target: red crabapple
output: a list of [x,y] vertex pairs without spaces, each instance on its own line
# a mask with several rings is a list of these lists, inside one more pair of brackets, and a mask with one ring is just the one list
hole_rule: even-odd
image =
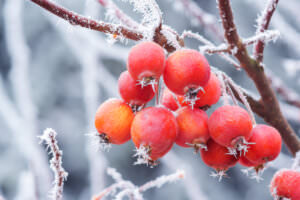
[[251,137],[252,123],[251,118],[247,112],[247,111],[242,108],[238,106],[233,106],[227,105],[218,108],[213,112],[208,121],[208,124],[210,135],[217,143],[223,146],[228,147],[233,150],[233,154],[236,148],[239,151],[247,151],[247,140]]
[[200,89],[204,87],[208,83],[210,76],[210,67],[205,57],[197,51],[189,49],[182,49],[184,50],[179,50],[170,55],[167,60],[166,65],[163,76],[166,86],[173,92],[179,95],[186,95],[187,100],[191,100],[191,104],[194,101],[196,96]]
[[274,128],[270,126],[266,125],[256,125],[252,130],[252,135],[250,139],[249,140],[250,143],[254,143],[250,147],[245,155],[246,158],[257,165],[260,165],[273,160],[278,156],[281,150],[281,147],[282,141],[280,133]]
[[239,164],[245,167],[254,167],[257,165],[255,164],[250,161],[244,156],[242,156],[244,155],[240,156],[239,160]]
[[210,106],[217,103],[219,101],[221,94],[221,87],[218,79],[216,75],[212,73],[211,74],[210,78],[207,84],[203,89],[204,90],[200,91],[199,92],[197,95],[197,99],[194,106],[199,108],[201,107]]
[[127,63],[128,70],[133,79],[139,82],[142,87],[149,85],[155,85],[159,78],[162,74],[164,70],[165,60],[165,54],[163,48],[157,44],[153,42],[148,41],[146,42],[142,42],[136,45],[130,50],[128,58],[128,65]]
[[[165,155],[172,147],[175,140],[177,136],[178,130],[177,123],[174,115],[168,110],[164,108],[160,107],[149,107],[137,113],[133,121],[131,128],[131,136],[133,142],[137,148],[137,153],[138,159],[137,164],[150,163],[150,164],[154,163],[159,158]],[[143,150],[140,153],[139,150]]]
[[155,93],[151,87],[150,85],[142,88],[131,76],[127,70],[120,75],[118,82],[119,90],[119,92],[123,100],[133,106],[140,106],[145,104],[149,101],[154,97]]
[[197,150],[200,148],[206,148],[206,144],[210,136],[209,135],[208,127],[207,123],[208,121],[208,117],[204,110],[198,109],[192,109],[189,107],[183,107],[176,111],[177,116],[176,117],[176,118],[179,129],[178,135],[176,140],[176,144],[183,147],[193,147]]
[[[162,97],[161,104],[167,108],[173,111],[176,111],[179,107],[181,103],[184,99],[184,97],[182,96],[176,95],[171,92],[168,88],[165,88],[163,92]],[[178,102],[176,102],[175,96],[176,97]]]
[[130,107],[126,103],[121,100],[115,99],[110,99],[106,101],[101,105],[100,105],[96,113],[95,120],[95,126],[102,139],[104,143],[118,144],[122,144],[126,142],[130,139],[130,129],[132,121],[133,121],[134,115]]
[[300,200],[300,172],[295,170],[283,169],[282,169],[275,174],[271,182],[270,189],[272,195],[278,197],[284,198],[288,198],[291,200]]
[[207,150],[203,149],[200,150],[201,156],[202,158],[204,163],[210,167],[211,167],[216,170],[218,174],[216,175],[220,176],[220,177],[219,181],[225,174],[225,170],[226,171],[231,167],[232,167],[238,162],[238,158],[232,155],[228,155],[228,149],[225,147],[220,145],[213,140],[211,138],[207,143]]

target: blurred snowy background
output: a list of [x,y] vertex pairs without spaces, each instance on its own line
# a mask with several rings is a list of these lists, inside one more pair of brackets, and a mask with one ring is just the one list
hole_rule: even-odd
[[[227,199],[234,200],[271,199],[268,188],[270,179],[277,168],[290,167],[290,156],[285,147],[279,159],[266,170],[263,176],[264,180],[259,183],[241,174],[242,167],[238,165],[228,172],[230,177],[219,182],[208,175],[212,170],[203,164],[199,155],[193,154],[193,150],[179,148],[175,144],[172,151],[162,160],[159,166],[151,169],[145,166],[133,166],[133,142],[120,146],[114,146],[109,153],[96,152],[84,134],[94,132],[93,119],[97,106],[109,97],[118,97],[117,79],[121,72],[125,70],[128,50],[134,43],[130,41],[126,45],[118,43],[111,45],[104,34],[72,26],[45,11],[28,0],[0,0],[0,194],[9,199],[22,200],[47,199],[49,189],[51,185],[52,174],[48,166],[47,154],[43,146],[38,144],[37,135],[41,135],[44,128],[51,127],[57,131],[59,144],[63,152],[63,167],[70,173],[65,186],[64,199],[90,199],[91,195],[99,192],[114,181],[106,175],[106,167],[113,167],[123,174],[123,177],[139,185],[160,175],[173,173],[178,169],[184,169],[187,177],[182,181],[145,193],[146,199],[174,199],[212,200]],[[265,50],[265,66],[285,82],[288,87],[300,92],[300,19],[298,15],[300,4],[298,0],[281,1],[271,24],[271,29],[278,29],[281,33],[281,38],[275,43],[270,43]],[[159,0],[158,3],[164,14],[164,22],[172,27],[180,33],[184,30],[193,30],[218,43],[222,42],[216,34],[185,13],[177,0]],[[231,0],[239,33],[244,37],[252,36],[255,31],[255,21],[267,0]],[[72,10],[97,19],[105,19],[105,9],[95,0],[57,0],[58,3]],[[254,92],[254,87],[243,71],[236,71],[233,66],[216,56],[207,56],[211,64],[229,74],[237,83]],[[296,131],[300,128],[300,113],[298,109],[282,104],[285,113]],[[219,18],[215,0],[197,0],[196,3],[205,11]],[[141,17],[133,12],[130,4],[119,1],[115,1],[123,10],[137,20]],[[192,40],[186,42],[186,46],[197,49],[200,44]],[[222,30],[218,20],[214,25]],[[211,16],[206,16],[208,21]]]

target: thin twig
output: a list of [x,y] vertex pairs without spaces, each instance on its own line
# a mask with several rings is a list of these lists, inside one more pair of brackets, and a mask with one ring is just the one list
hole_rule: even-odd
[[98,1],[103,7],[107,9],[107,13],[108,12],[110,16],[113,16],[118,18],[122,24],[126,25],[127,27],[134,28],[134,29],[139,27],[139,24],[126,14],[111,0],[98,0]]
[[[267,5],[263,11],[261,16],[259,17],[257,21],[258,25],[256,32],[256,34],[259,34],[264,32],[268,29],[271,19],[279,1],[280,0],[269,0],[267,4]],[[263,40],[258,40],[260,41],[257,41],[254,47],[254,55],[255,59],[259,62],[262,62],[263,58],[263,54],[265,43]]]
[[[194,33],[190,31],[184,31],[181,36],[182,40],[183,39],[187,37],[193,38],[199,41],[208,46],[212,46],[215,47],[215,45],[210,41],[201,35],[197,33]],[[225,52],[218,52],[218,53],[221,57],[222,58],[227,61],[231,64],[238,70],[240,69],[240,68],[239,64],[235,61],[229,56],[225,54],[223,53]],[[200,46],[200,51],[202,51],[201,48]]]
[[53,170],[55,178],[54,179],[54,187],[52,192],[51,197],[54,200],[61,200],[63,195],[63,190],[64,182],[67,178],[68,174],[64,169],[62,166],[62,151],[59,149],[56,137],[57,133],[52,129],[47,128],[44,132],[43,135],[38,137],[41,139],[41,142],[45,142],[46,144],[50,149],[50,153],[51,153],[53,157],[50,161],[50,168]]
[[77,13],[71,11],[61,6],[60,6],[52,1],[46,0],[29,0],[33,2],[57,16],[67,21],[72,25],[78,25],[83,27],[86,28],[98,31],[105,33],[121,36],[133,40],[139,40],[143,39],[143,37],[142,33],[124,26],[108,23],[106,23],[102,21],[97,21],[87,17],[82,16]]
[[173,174],[169,175],[165,175],[158,178],[154,180],[148,182],[139,187],[134,185],[129,181],[127,181],[123,180],[122,176],[115,169],[111,168],[107,170],[108,174],[112,176],[116,183],[108,187],[98,194],[93,197],[92,200],[99,200],[111,194],[117,190],[117,189],[121,189],[121,191],[115,195],[115,199],[121,199],[127,196],[131,199],[139,200],[143,200],[142,193],[150,189],[155,187],[159,188],[165,184],[168,183],[172,183],[180,179],[183,179],[185,175],[184,171],[180,170],[177,170],[177,172]]

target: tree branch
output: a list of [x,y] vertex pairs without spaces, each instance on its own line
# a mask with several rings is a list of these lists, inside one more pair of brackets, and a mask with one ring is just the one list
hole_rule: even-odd
[[[266,31],[268,29],[271,19],[279,1],[280,0],[269,0],[269,1],[262,14],[258,19],[257,22],[258,22],[258,26],[256,32],[256,34],[262,33]],[[259,40],[255,45],[254,50],[254,57],[258,62],[262,62],[263,58],[263,53],[265,45],[265,43],[263,40]]]
[[[98,21],[82,16],[77,13],[71,11],[49,0],[29,0],[32,2],[47,10],[53,14],[67,21],[72,25],[78,25],[82,27],[118,36],[125,37],[125,38],[137,41],[145,39],[142,32],[134,30],[124,26],[108,23],[102,21]],[[155,34],[153,38],[154,41],[165,48],[169,53],[177,49],[170,43],[167,37],[159,31],[155,31]],[[172,31],[172,32],[167,28],[164,29],[175,37],[177,43],[182,46],[184,42],[180,38],[176,32]]]
[[255,85],[261,96],[261,100],[265,108],[263,115],[265,121],[273,126],[278,129],[281,134],[284,141],[288,147],[291,153],[295,156],[295,153],[300,150],[300,139],[292,129],[287,121],[284,117],[280,109],[279,103],[267,77],[264,72],[264,69],[261,63],[256,61],[250,57],[245,46],[239,36],[234,23],[230,2],[229,0],[218,0],[220,14],[222,21],[223,27],[225,31],[225,37],[230,47],[230,49],[237,48],[235,56],[239,61],[242,67],[253,81]]
[[112,34],[119,35],[132,40],[139,40],[143,39],[143,37],[142,33],[128,28],[120,25],[117,25],[94,20],[80,15],[77,13],[70,11],[63,7],[58,5],[51,1],[47,0],[30,0],[53,14],[67,21],[72,25],[78,25],[82,27],[106,33]]

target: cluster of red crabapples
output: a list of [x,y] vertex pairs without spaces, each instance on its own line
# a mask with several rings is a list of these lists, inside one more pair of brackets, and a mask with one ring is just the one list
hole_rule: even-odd
[[[253,127],[252,121],[247,111],[238,106],[225,105],[216,109],[209,118],[205,111],[210,107],[218,102],[222,92],[219,79],[211,70],[206,58],[197,51],[189,49],[182,49],[173,53],[166,58],[163,48],[152,42],[142,42],[132,48],[129,54],[127,66],[128,71],[123,72],[120,76],[118,84],[122,100],[114,99],[107,100],[97,110],[95,121],[95,125],[102,142],[112,144],[123,144],[131,139],[137,149],[137,163],[155,165],[157,160],[166,154],[172,147],[174,143],[182,147],[191,147],[200,153],[205,164],[213,168],[221,175],[232,166],[239,162],[243,165],[258,170],[267,162],[274,160],[281,151],[281,136],[275,128],[265,125],[257,125]],[[167,88],[161,90],[160,102],[156,106],[145,108],[147,103],[156,95],[158,95],[160,79],[164,82]]]

